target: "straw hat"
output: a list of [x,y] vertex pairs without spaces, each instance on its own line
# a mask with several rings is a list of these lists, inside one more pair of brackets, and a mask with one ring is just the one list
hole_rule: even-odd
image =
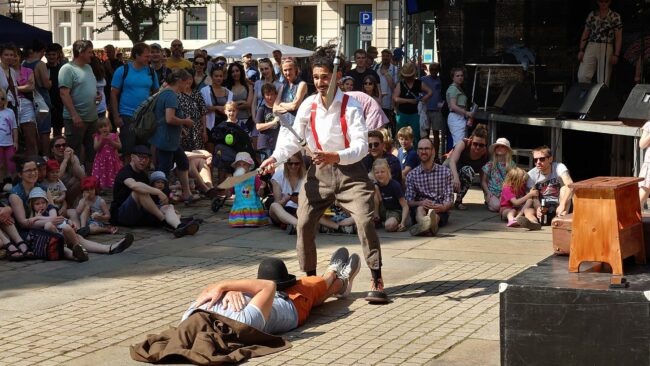
[[417,72],[415,65],[412,63],[407,63],[401,68],[400,73],[400,77],[403,78],[407,78],[416,76],[416,70]]
[[510,143],[508,139],[502,137],[497,139],[496,142],[489,146],[489,154],[493,154],[495,149],[499,146],[503,146],[506,147],[512,154],[512,149]]

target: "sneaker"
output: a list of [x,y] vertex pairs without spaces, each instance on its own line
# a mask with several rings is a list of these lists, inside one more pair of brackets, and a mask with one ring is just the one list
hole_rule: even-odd
[[410,234],[413,236],[417,236],[430,232],[431,228],[431,220],[430,216],[424,216],[421,222],[414,225],[409,229]]
[[372,304],[384,304],[389,302],[388,297],[384,290],[383,279],[379,278],[381,279],[374,280],[376,279],[371,279],[371,288],[366,297],[365,296],[365,300]]
[[191,221],[188,223],[179,225],[173,232],[174,235],[177,239],[186,235],[193,235],[197,232],[199,228],[199,224],[195,221]]
[[434,210],[430,210],[428,214],[430,221],[430,230],[431,234],[435,236],[437,233],[439,228],[438,224],[437,215],[435,211]]
[[341,272],[346,265],[348,261],[349,257],[349,253],[346,247],[341,247],[336,250],[332,255],[330,259],[330,264],[327,269],[329,271],[333,271],[340,277]]
[[341,226],[340,225],[339,230],[341,233],[350,234],[355,234],[356,232],[356,226],[354,225],[351,225],[347,226]]
[[526,228],[530,230],[541,230],[541,225],[539,222],[535,221],[534,222],[530,220],[524,216],[521,216],[516,219],[517,224],[522,227]]
[[352,284],[354,279],[358,273],[360,269],[360,258],[358,254],[354,253],[349,257],[348,261],[339,274],[339,278],[342,280],[343,284],[341,291],[337,296],[339,298],[345,298],[349,296],[351,292],[352,288]]
[[288,235],[296,235],[296,230],[295,226],[291,224],[287,224],[285,230]]

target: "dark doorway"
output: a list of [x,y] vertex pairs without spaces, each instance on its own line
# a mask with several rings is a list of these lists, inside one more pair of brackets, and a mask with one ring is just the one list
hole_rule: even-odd
[[299,48],[311,50],[315,49],[317,45],[317,6],[293,6],[293,24],[294,28],[293,33],[293,45]]

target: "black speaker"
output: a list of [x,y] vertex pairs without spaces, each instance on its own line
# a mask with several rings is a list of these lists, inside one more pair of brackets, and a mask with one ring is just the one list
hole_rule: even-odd
[[629,124],[642,126],[646,121],[650,120],[650,84],[637,84],[632,90],[619,115],[619,119]]
[[505,86],[495,102],[494,106],[500,109],[505,114],[525,114],[532,113],[536,108],[536,102],[528,85],[523,83],[512,83]]
[[604,84],[579,83],[572,86],[564,100],[559,110],[560,117],[594,121],[608,121],[617,120],[621,108],[621,104],[608,87]]

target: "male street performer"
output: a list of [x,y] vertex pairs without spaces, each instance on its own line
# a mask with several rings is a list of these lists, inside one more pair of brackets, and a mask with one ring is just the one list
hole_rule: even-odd
[[[366,262],[372,273],[371,287],[365,299],[373,303],[384,303],[388,301],[381,274],[381,253],[379,240],[374,227],[373,215],[374,207],[374,188],[361,161],[368,151],[368,134],[360,104],[340,91],[336,86],[339,75],[333,75],[334,66],[332,49],[320,48],[313,55],[311,61],[314,83],[318,93],[305,99],[298,110],[293,128],[299,137],[306,140],[313,162],[308,171],[304,185],[299,194],[297,217],[297,250],[300,266],[310,276],[316,275],[316,254],[315,238],[318,221],[326,209],[336,201],[350,213],[356,223]],[[301,149],[300,140],[285,127],[282,126],[274,153],[261,164],[261,168],[272,172],[274,163],[283,161]],[[328,88],[332,84],[336,91],[332,100],[327,100]]]

